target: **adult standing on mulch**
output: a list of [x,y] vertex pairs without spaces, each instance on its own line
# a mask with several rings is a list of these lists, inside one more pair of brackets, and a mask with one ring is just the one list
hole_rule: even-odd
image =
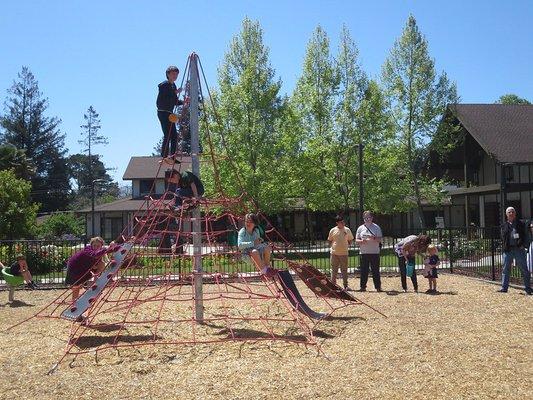
[[364,223],[360,226],[358,228],[356,232],[356,243],[360,246],[361,262],[360,285],[360,291],[366,291],[369,270],[371,267],[374,286],[377,291],[381,293],[380,264],[380,247],[383,235],[380,227],[373,222],[373,213],[370,211],[365,211],[363,214]]
[[336,284],[337,273],[340,266],[345,291],[346,290],[351,290],[348,286],[348,262],[349,246],[354,239],[353,235],[350,228],[346,227],[343,217],[340,215],[336,217],[336,226],[331,229],[327,239],[330,243],[330,248],[331,256],[330,254],[331,270],[331,280]]
[[502,287],[499,292],[505,293],[508,291],[510,271],[513,260],[522,270],[524,286],[527,295],[531,295],[532,291],[530,281],[530,272],[527,267],[526,256],[526,248],[528,244],[528,238],[525,224],[516,217],[516,210],[512,207],[508,207],[506,210],[507,221],[501,227],[501,235],[503,254]]
[[[407,293],[407,270],[406,263],[414,265],[416,253],[425,253],[428,247],[431,242],[431,238],[426,235],[411,235],[404,238],[395,244],[395,251],[398,257],[398,264],[400,273],[402,289]],[[410,276],[413,286],[414,291],[418,293],[418,287],[416,271],[414,268]]]

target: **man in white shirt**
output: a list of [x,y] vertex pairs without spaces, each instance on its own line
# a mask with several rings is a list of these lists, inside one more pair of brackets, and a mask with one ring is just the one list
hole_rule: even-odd
[[330,242],[330,250],[331,254],[330,258],[331,266],[331,280],[336,283],[338,268],[340,267],[345,290],[351,290],[348,286],[348,254],[349,246],[354,239],[353,235],[350,229],[346,227],[342,216],[336,216],[336,226],[330,230],[327,240]]
[[369,267],[371,267],[374,285],[377,291],[381,293],[380,266],[380,246],[382,239],[382,233],[381,229],[377,224],[373,223],[373,214],[369,211],[365,211],[363,214],[364,224],[357,228],[355,241],[360,247],[361,260],[360,291],[366,291],[366,287],[368,279]]

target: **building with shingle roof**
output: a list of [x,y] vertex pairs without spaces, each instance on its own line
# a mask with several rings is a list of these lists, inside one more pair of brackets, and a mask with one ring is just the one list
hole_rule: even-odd
[[533,206],[533,105],[483,104],[455,104],[449,106],[443,120],[452,125],[456,134],[461,136],[460,144],[448,154],[445,162],[438,162],[432,169],[432,175],[454,181],[458,185],[447,190],[451,198],[451,206],[444,210],[444,217],[447,226],[467,226],[473,224],[480,226],[495,226],[501,222],[506,207],[513,206],[521,219],[531,219]]

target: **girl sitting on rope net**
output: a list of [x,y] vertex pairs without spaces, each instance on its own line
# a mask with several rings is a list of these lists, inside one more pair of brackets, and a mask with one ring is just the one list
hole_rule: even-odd
[[261,236],[259,228],[259,220],[256,214],[250,213],[245,215],[245,226],[241,228],[238,234],[238,247],[242,254],[243,259],[247,261],[252,261],[255,266],[268,278],[272,277],[277,273],[276,269],[270,267],[270,258],[272,250],[269,244],[265,243]]

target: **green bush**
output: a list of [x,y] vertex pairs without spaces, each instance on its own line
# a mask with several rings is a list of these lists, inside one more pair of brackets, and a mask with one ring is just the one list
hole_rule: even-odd
[[45,274],[53,272],[61,272],[66,265],[68,258],[63,252],[51,252],[28,249],[25,254],[30,271],[34,274]]
[[45,222],[38,227],[38,233],[41,238],[60,238],[66,235],[77,237],[81,237],[84,233],[84,223],[82,219],[83,218],[75,217],[73,213],[62,213],[58,214],[54,214],[47,218]]

